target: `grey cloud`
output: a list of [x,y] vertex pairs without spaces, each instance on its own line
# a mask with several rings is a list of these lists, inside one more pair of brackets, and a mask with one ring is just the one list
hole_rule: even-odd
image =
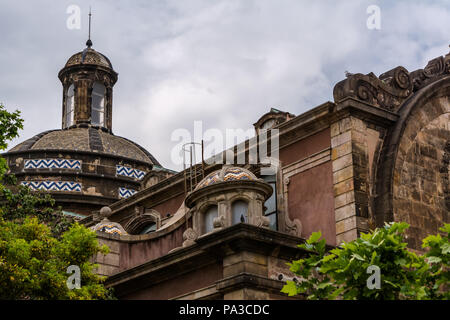
[[[93,4],[93,36],[94,48],[108,56],[119,75],[114,94],[113,133],[135,140],[146,148],[167,167],[178,170],[170,161],[171,150],[176,143],[170,140],[171,133],[178,128],[192,129],[194,120],[202,120],[205,128],[248,128],[272,106],[297,114],[331,99],[334,84],[344,78],[344,71],[379,74],[401,64],[410,70],[422,68],[427,61],[448,51],[450,19],[450,8],[447,1],[358,1],[238,0],[198,0],[174,1],[97,1]],[[23,2],[1,0],[0,27],[2,31],[2,49],[0,53],[0,99],[10,110],[20,106],[26,121],[25,128],[19,140],[12,142],[11,146],[44,130],[60,127],[61,109],[61,86],[57,77],[58,72],[70,55],[83,49],[87,33],[86,28],[88,1],[34,1],[32,6]],[[73,31],[66,28],[66,7],[71,4],[77,4],[82,8],[83,22],[82,29]],[[382,30],[367,30],[366,25],[366,9],[371,3],[381,6]]]

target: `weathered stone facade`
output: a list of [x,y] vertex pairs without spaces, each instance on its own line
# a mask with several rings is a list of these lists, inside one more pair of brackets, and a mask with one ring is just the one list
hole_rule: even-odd
[[[410,224],[407,241],[412,249],[420,250],[421,240],[429,234],[438,232],[438,228],[449,221],[450,107],[450,55],[431,60],[426,69],[409,72],[404,67],[398,67],[378,77],[373,74],[354,74],[336,85],[334,91],[335,103],[328,102],[302,115],[276,123],[272,118],[285,114],[276,112],[267,113],[254,126],[260,134],[265,126],[279,129],[280,148],[276,168],[274,189],[277,201],[277,233],[296,238],[300,242],[314,231],[322,231],[328,244],[334,245],[355,239],[361,234],[390,221],[404,221]],[[120,258],[120,271],[110,277],[109,284],[117,289],[121,298],[194,299],[277,299],[276,289],[282,284],[282,279],[292,279],[293,275],[283,266],[287,260],[276,254],[282,247],[272,248],[272,253],[248,250],[248,246],[224,243],[222,248],[232,251],[209,250],[197,261],[211,261],[200,266],[200,272],[206,276],[207,282],[194,282],[201,276],[193,270],[160,279],[155,277],[157,270],[180,270],[173,267],[184,259],[174,254],[191,256],[185,250],[196,250],[220,240],[213,238],[240,227],[229,223],[229,192],[239,193],[231,184],[214,193],[212,198],[206,193],[183,194],[181,173],[149,187],[128,199],[112,205],[114,219],[125,223],[134,217],[133,206],[163,211],[170,208],[174,214],[162,220],[161,228],[148,235],[120,237],[120,242],[135,240],[140,245],[122,244]],[[201,215],[203,208],[194,204],[190,210],[182,209],[185,197],[207,205],[211,201],[219,203],[225,221],[217,221],[217,231],[202,235]],[[189,288],[171,294],[173,281],[187,281]],[[260,169],[262,164],[246,166],[259,178],[263,178]],[[246,143],[244,159],[249,159],[250,143]],[[216,166],[205,166],[206,173],[221,169]],[[138,279],[149,282],[137,288],[133,287]],[[146,256],[138,259],[130,258],[137,254],[138,249]]]
[[[98,231],[100,242],[113,248],[108,255],[93,257],[100,265],[98,273],[109,276],[107,282],[121,299],[286,299],[279,291],[285,280],[294,278],[285,263],[306,253],[295,246],[316,231],[321,231],[329,247],[357,238],[361,233],[393,221],[404,221],[410,224],[407,241],[411,249],[420,250],[421,240],[449,221],[450,201],[450,54],[431,60],[425,68],[410,72],[399,66],[377,77],[373,74],[350,74],[334,88],[334,102],[326,102],[299,116],[273,109],[255,122],[256,137],[215,156],[227,163],[227,152],[234,159],[246,159],[246,164],[202,163],[178,173],[163,169],[148,152],[128,140],[112,135],[109,109],[116,75],[108,59],[90,49],[71,58],[60,75],[65,91],[77,75],[74,124],[65,129],[45,132],[19,145],[6,154],[12,171],[25,183],[32,185],[41,180],[57,181],[51,192],[66,209],[89,215],[81,221]],[[92,83],[100,79],[107,88],[104,127],[91,124]],[[279,149],[263,153],[273,137],[277,138]],[[106,220],[97,212],[103,205],[109,205],[111,214]],[[251,160],[255,147],[258,151],[256,163]],[[128,197],[121,197],[121,192],[128,192]]]
[[393,198],[394,219],[398,221],[404,221],[412,225],[408,230],[410,246],[420,249],[420,239],[425,238],[428,234],[437,232],[438,228],[449,221],[448,214],[450,210],[449,185],[449,169],[450,121],[450,105],[448,96],[431,99],[416,112],[411,114],[405,129],[405,133],[400,143],[399,149],[401,153],[397,159],[394,173]]

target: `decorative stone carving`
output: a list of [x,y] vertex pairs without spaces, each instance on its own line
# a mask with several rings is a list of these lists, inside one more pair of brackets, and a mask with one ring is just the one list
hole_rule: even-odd
[[270,219],[265,216],[261,215],[256,217],[255,218],[255,225],[259,227],[268,228],[269,228],[270,224]]
[[333,93],[335,102],[339,102],[345,98],[350,97],[390,111],[396,111],[403,102],[412,92],[413,84],[409,72],[404,68],[400,66],[383,74],[378,78],[372,73],[365,75],[359,73],[351,75],[346,79],[336,84]]
[[221,215],[219,215],[219,216],[213,219],[213,226],[215,231],[218,230],[219,230],[225,227],[225,223],[226,219],[225,216]]
[[183,241],[184,239],[182,246],[185,247],[195,244],[196,239],[198,238],[198,234],[197,233],[194,229],[190,228],[189,228],[185,230],[183,234]]
[[355,74],[346,73],[347,79],[340,82],[335,85],[333,93],[335,102],[339,102],[345,98],[351,97],[381,108],[391,111],[397,111],[402,103],[414,92],[422,88],[442,76],[450,73],[450,53],[445,56],[438,57],[429,61],[427,65],[424,69],[419,69],[410,73],[404,68],[400,66],[389,71],[377,77],[372,73],[365,75],[359,73]]
[[288,186],[290,182],[290,178],[288,177],[284,177],[283,180],[284,187],[283,191],[285,204],[286,211],[284,213],[284,232],[295,236],[300,237],[302,233],[302,225],[300,220],[296,219],[292,221],[289,217],[289,211],[287,210],[288,206]]
[[416,91],[423,87],[427,84],[433,81],[435,78],[445,74],[450,74],[450,53],[444,57],[440,57],[430,60],[427,65],[424,69],[419,69],[411,73],[411,75],[414,87],[414,91]]
[[301,220],[295,219],[292,222],[290,219],[286,214],[285,224],[286,232],[294,236],[301,237],[302,233],[302,225],[300,221]]

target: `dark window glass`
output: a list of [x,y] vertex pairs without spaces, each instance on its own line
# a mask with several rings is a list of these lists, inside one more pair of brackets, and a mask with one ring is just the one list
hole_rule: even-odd
[[232,203],[232,225],[237,224],[241,222],[248,222],[248,206],[247,202],[240,200],[238,200]]
[[208,208],[204,214],[204,233],[207,233],[212,231],[214,227],[213,226],[213,221],[218,215],[218,207],[216,206],[212,206]]
[[147,234],[155,231],[156,229],[156,223],[150,223],[150,224],[144,227],[140,233],[141,234]]

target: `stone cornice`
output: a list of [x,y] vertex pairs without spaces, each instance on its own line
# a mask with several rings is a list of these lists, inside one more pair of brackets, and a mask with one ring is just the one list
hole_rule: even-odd
[[352,97],[347,97],[342,100],[336,105],[336,109],[331,118],[333,122],[339,121],[340,119],[345,118],[351,115],[359,118],[368,122],[385,127],[388,127],[392,125],[398,120],[399,116],[398,114],[390,111],[367,103],[359,100]]
[[57,202],[61,203],[68,202],[66,203],[92,204],[102,205],[104,206],[109,205],[113,202],[117,200],[117,198],[84,194],[80,195],[80,193],[60,192],[56,192],[48,191]]
[[244,250],[271,256],[281,257],[290,260],[300,257],[305,251],[297,247],[298,243],[303,243],[304,239],[247,224],[238,224],[231,227],[220,230],[204,236],[197,239],[194,245],[182,248],[140,265],[113,275],[106,280],[107,287],[115,287],[117,292],[119,292],[119,296],[178,276],[182,273],[186,273],[194,270],[200,267],[220,261],[226,255]]
[[331,160],[331,148],[328,148],[321,151],[304,158],[298,160],[282,168],[284,178],[289,178],[292,176],[325,163]]
[[404,68],[400,66],[377,77],[372,73],[365,75],[359,73],[350,75],[347,79],[343,80],[336,84],[333,90],[334,101],[338,103],[346,98],[351,97],[377,107],[391,111],[396,111],[402,103],[412,92],[413,85],[411,77],[408,71]]
[[445,56],[441,56],[434,59],[430,60],[425,68],[410,72],[403,67],[399,66],[382,74],[378,77],[372,73],[366,75],[358,73],[356,74],[348,74],[347,78],[337,83],[333,90],[334,101],[339,104],[346,99],[349,98],[383,109],[396,113],[400,110],[405,101],[417,91],[435,81],[437,81],[446,75],[450,74],[450,53]]

